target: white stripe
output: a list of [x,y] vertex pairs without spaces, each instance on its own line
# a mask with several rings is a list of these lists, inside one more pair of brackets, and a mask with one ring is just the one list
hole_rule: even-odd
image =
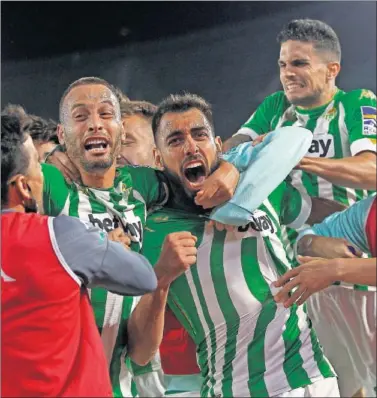
[[224,318],[218,302],[213,283],[210,266],[210,256],[213,238],[213,227],[209,228],[207,227],[204,234],[202,243],[197,255],[197,269],[202,291],[210,317],[216,326],[215,331],[216,344],[215,361],[215,373],[212,375],[215,381],[214,390],[215,395],[221,394],[222,381],[223,375],[222,370],[224,363],[226,336],[226,326]]
[[127,367],[125,361],[125,359],[127,352],[126,346],[122,352],[120,359],[120,365],[119,382],[121,393],[123,397],[132,397],[131,389],[132,377],[131,373]]
[[229,285],[229,295],[240,319],[239,329],[237,334],[235,360],[232,362],[233,368],[232,374],[233,384],[233,392],[234,396],[239,396],[243,392],[248,391],[248,368],[249,364],[248,357],[248,346],[253,338],[258,314],[260,313],[261,307],[260,303],[251,293],[245,279],[242,268],[241,255],[242,239],[235,239],[234,233],[228,232],[225,241],[223,259],[225,278]]
[[64,206],[62,210],[59,214],[60,215],[65,215],[69,216],[70,199],[70,195],[68,195]]
[[50,240],[54,251],[56,256],[58,259],[60,263],[65,270],[78,285],[81,286],[81,281],[66,262],[59,248],[56,238],[53,226],[53,217],[48,217],[48,227]]
[[[265,358],[265,377],[264,379],[267,391],[270,392],[276,391],[276,386],[289,385],[283,368],[283,364],[285,357],[285,346],[282,334],[285,328],[285,323],[289,316],[289,310],[284,308],[283,305],[277,305],[277,308],[274,319],[268,325],[265,332],[264,348]],[[257,256],[259,265],[262,273],[266,281],[269,285],[278,278],[278,274],[275,265],[266,249],[263,239],[257,239]]]
[[[339,102],[339,115],[338,124],[340,135],[341,144],[342,150],[342,158],[353,156],[352,155],[350,147],[349,134],[345,120],[345,110],[343,104]],[[355,189],[350,188],[346,188],[346,193],[348,200],[349,205],[350,205],[356,202],[356,193]]]
[[369,138],[363,138],[353,142],[351,145],[351,149],[352,155],[355,155],[363,151],[369,151],[376,152],[376,143],[374,142]]
[[85,194],[79,190],[78,193],[78,202],[79,200],[78,207],[78,215],[79,219],[90,223],[89,216],[92,212],[91,203],[90,205],[89,197]]
[[241,127],[233,136],[241,135],[240,134],[249,136],[252,140],[253,140],[259,137],[259,135],[253,130],[247,127]]
[[105,307],[105,312],[102,330],[101,337],[103,343],[108,364],[110,366],[114,348],[115,346],[119,328],[122,314],[123,296],[118,295],[110,292],[107,292],[106,302]]
[[[211,365],[209,358],[212,354],[211,346],[209,336],[209,327],[203,313],[200,301],[198,296],[197,291],[192,275],[191,268],[189,268],[185,274],[195,306],[200,321],[204,332],[205,339],[207,351],[208,365],[209,370]],[[210,389],[210,383],[208,379],[207,386]]]

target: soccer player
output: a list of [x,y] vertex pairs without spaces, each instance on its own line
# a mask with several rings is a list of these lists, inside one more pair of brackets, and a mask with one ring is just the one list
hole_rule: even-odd
[[[214,135],[211,110],[204,100],[185,95],[169,97],[160,104],[152,123],[157,145],[156,162],[163,169],[174,189],[165,207],[148,217],[143,253],[154,263],[159,259],[163,242],[176,243],[185,239],[187,248],[197,248],[197,261],[181,276],[157,273],[158,289],[142,298],[131,316],[129,328],[138,331],[145,343],[139,346],[152,352],[161,330],[161,319],[167,299],[169,306],[196,342],[198,359],[203,379],[200,396],[223,397],[240,396],[329,397],[339,396],[335,374],[323,354],[309,320],[302,308],[295,305],[288,309],[276,304],[273,298],[274,288],[270,285],[291,266],[281,241],[281,225],[291,223],[299,225],[308,219],[311,204],[303,201],[300,192],[282,182],[249,217],[249,222],[233,231],[218,231],[208,225],[208,211],[196,205],[193,199],[198,189],[197,178],[206,179],[205,170],[215,167],[220,157],[221,143]],[[180,254],[171,265],[183,261]],[[250,150],[251,146],[245,143],[243,150]],[[192,236],[182,237],[180,230]],[[227,209],[227,203],[221,207]]]
[[[348,206],[366,197],[376,189],[376,95],[368,89],[359,89],[348,92],[343,91],[336,86],[336,79],[340,71],[341,49],[338,37],[332,28],[323,22],[315,20],[304,19],[290,21],[279,34],[277,39],[280,44],[280,54],[278,62],[283,90],[268,96],[236,134],[226,143],[227,147],[254,139],[280,126],[303,126],[313,132],[312,144],[306,156],[290,174],[289,181],[304,194],[333,200]],[[328,329],[327,313],[329,305],[325,290],[316,295],[317,304],[312,306],[313,296],[308,299],[308,307],[313,317],[314,324],[319,336],[326,334]],[[332,297],[339,295],[340,310],[352,323],[355,317],[347,308],[354,308],[353,297],[346,289],[376,291],[375,287],[355,284],[351,285],[342,282],[340,286],[332,290]],[[341,394],[350,397],[354,392],[352,379],[347,372],[343,374],[340,369],[344,368],[345,364],[343,357],[339,354],[339,360],[332,358],[332,362],[338,374]],[[288,227],[284,234],[284,241],[291,259],[296,263],[293,248],[298,232]],[[343,343],[346,338],[340,338],[342,331],[340,326],[338,332],[329,348],[320,338],[325,350],[333,350],[339,353],[348,349]],[[369,305],[376,306],[374,298]],[[318,308],[318,313],[313,314],[314,308]],[[349,303],[345,302],[348,295]]]
[[[60,124],[58,128],[59,138],[66,148],[66,153],[56,150],[48,159],[64,170],[73,163],[79,171],[80,183],[68,183],[59,170],[49,165],[43,165],[44,181],[44,206],[48,215],[66,214],[91,223],[108,233],[115,228],[121,227],[131,238],[131,250],[139,251],[143,244],[143,228],[148,210],[167,201],[169,190],[165,174],[154,169],[125,167],[117,170],[115,164],[120,145],[122,126],[119,103],[112,87],[108,82],[97,78],[82,78],[70,85],[62,97],[60,105]],[[131,385],[131,375],[126,364],[129,360],[126,350],[126,329],[128,318],[137,301],[122,297],[104,289],[97,288],[91,290],[91,301],[109,364],[114,396],[128,396],[136,394],[136,388]],[[289,128],[284,140],[275,135],[269,144],[270,148],[281,148],[285,141],[288,141],[287,159],[282,158],[274,161],[274,176],[266,180],[266,175],[262,172],[253,172],[252,166],[249,174],[251,198],[247,200],[250,208],[256,207],[271,190],[283,179],[302,156],[310,141],[307,130],[301,129]],[[212,207],[226,201],[238,180],[238,171],[227,162],[220,162],[219,168],[206,178],[195,198],[195,202],[202,207]],[[153,361],[141,376],[134,377],[140,395],[161,396],[165,391],[159,372],[154,371],[161,366]],[[271,164],[271,153],[265,151],[263,143],[255,152],[256,158],[250,157],[253,164]],[[241,188],[249,182],[241,178],[239,184]],[[144,364],[144,360],[139,356],[137,363]],[[170,248],[169,255],[175,251]],[[198,173],[197,178],[203,177]]]
[[86,287],[103,286],[112,291],[122,294],[140,295],[156,288],[156,277],[150,264],[141,256],[126,250],[118,243],[109,241],[103,233],[94,228],[90,228],[78,220],[65,216],[53,218],[36,214],[42,207],[43,178],[37,152],[29,135],[24,132],[17,117],[1,116],[1,166],[2,170],[1,191],[2,212],[1,217],[2,248],[1,253],[1,345],[1,388],[3,396],[78,396],[112,396],[112,392],[104,349],[97,330]]
[[[301,266],[289,271],[278,280],[276,286],[284,286],[274,298],[279,302],[283,302],[287,307],[296,301],[299,306],[312,294],[340,281],[351,283],[376,286],[376,259],[377,253],[376,246],[377,242],[376,221],[376,196],[373,195],[354,204],[343,212],[334,214],[327,218],[323,222],[301,232],[298,239],[297,252],[303,256]],[[376,297],[375,292],[366,290],[362,291],[357,290],[347,291],[341,297],[334,296],[334,291],[338,291],[337,286],[332,286],[325,292],[330,308],[324,314],[327,318],[327,329],[323,328],[318,331],[320,340],[325,342],[325,351],[331,362],[334,357],[336,363],[347,377],[340,380],[342,387],[353,395],[360,387],[364,387],[368,396],[375,396],[376,378],[376,320],[375,305]],[[333,341],[340,337],[338,331],[342,329],[342,337],[349,350],[337,351],[338,345]],[[309,315],[315,317],[319,310],[318,294],[314,294],[312,304],[317,309],[312,313],[309,308]],[[347,311],[358,321],[349,322],[343,311]],[[362,252],[370,254],[373,258],[360,258]],[[288,298],[288,294],[295,287],[299,288]],[[348,298],[352,294],[352,306],[349,305]],[[354,327],[357,323],[364,327]],[[344,360],[339,363],[339,355]],[[343,310],[333,310],[339,307]],[[333,298],[337,297],[336,303]]]

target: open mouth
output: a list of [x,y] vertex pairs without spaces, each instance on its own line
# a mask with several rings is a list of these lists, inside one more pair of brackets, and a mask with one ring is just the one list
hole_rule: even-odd
[[206,170],[205,166],[202,161],[194,161],[189,163],[184,166],[184,170],[183,172],[185,177],[192,186],[195,186],[203,183],[206,177]]
[[109,143],[107,139],[100,137],[102,138],[90,138],[86,140],[84,146],[85,150],[92,154],[103,154],[108,149],[109,145]]

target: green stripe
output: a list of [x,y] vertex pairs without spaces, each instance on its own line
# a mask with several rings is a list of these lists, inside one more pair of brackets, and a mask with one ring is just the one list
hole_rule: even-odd
[[248,287],[251,293],[260,303],[264,305],[257,320],[253,338],[248,347],[249,387],[250,395],[259,397],[268,396],[267,388],[264,380],[265,364],[265,350],[264,346],[266,329],[269,324],[274,318],[276,310],[276,305],[272,298],[269,287],[261,273],[257,257],[257,238],[252,237],[242,239],[241,248],[241,254],[242,270]]
[[285,359],[283,364],[283,368],[290,386],[293,389],[305,386],[311,384],[308,374],[302,366],[304,362],[300,354],[300,349],[302,345],[301,341],[299,337],[301,332],[298,325],[297,306],[295,305],[290,308],[290,315],[286,323],[285,329],[282,335],[285,347]]
[[225,350],[222,381],[222,393],[224,397],[229,397],[233,396],[232,385],[232,375],[233,367],[232,363],[236,354],[236,337],[238,333],[239,325],[239,317],[237,311],[232,302],[227,286],[227,282],[224,271],[224,262],[223,255],[226,236],[226,231],[219,231],[215,229],[214,234],[210,257],[210,262],[211,274],[217,299],[225,320],[227,329],[227,338],[225,346]]
[[[202,308],[203,315],[210,331],[209,336],[212,352],[211,359],[208,354],[206,340],[204,340],[199,344],[198,349],[199,356],[198,360],[201,371],[205,382],[204,382],[202,387],[201,396],[206,396],[210,393],[212,397],[214,394],[213,387],[215,382],[214,378],[215,368],[215,354],[217,347],[216,342],[215,327],[213,322],[209,314],[207,306],[204,297],[197,270],[197,266],[191,267],[191,271],[193,279],[197,292],[201,308]],[[207,377],[209,380],[211,386],[208,386],[206,381]],[[210,377],[207,376],[211,373]]]
[[80,218],[78,212],[79,201],[79,197],[78,192],[76,186],[72,185],[72,189],[70,193],[70,200],[69,211],[69,215],[73,217]]
[[100,335],[102,332],[103,324],[104,320],[106,304],[107,296],[107,292],[105,289],[101,288],[94,288],[92,289],[91,290],[91,301],[95,318],[96,324],[98,328]]

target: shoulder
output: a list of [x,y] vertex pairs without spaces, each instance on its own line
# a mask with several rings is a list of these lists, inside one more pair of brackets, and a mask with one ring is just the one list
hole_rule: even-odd
[[371,90],[365,89],[356,89],[348,92],[344,92],[342,96],[340,97],[340,101],[346,106],[354,106],[359,103],[362,104],[367,103],[371,103],[376,102],[376,96]]
[[43,175],[45,179],[49,179],[54,180],[54,182],[62,183],[66,184],[63,174],[61,173],[59,169],[52,165],[44,163],[42,163],[41,166]]
[[280,104],[288,104],[289,106],[289,103],[285,95],[284,91],[278,91],[276,92],[271,94],[266,97],[265,98],[263,102],[266,103],[273,104],[276,106]]

